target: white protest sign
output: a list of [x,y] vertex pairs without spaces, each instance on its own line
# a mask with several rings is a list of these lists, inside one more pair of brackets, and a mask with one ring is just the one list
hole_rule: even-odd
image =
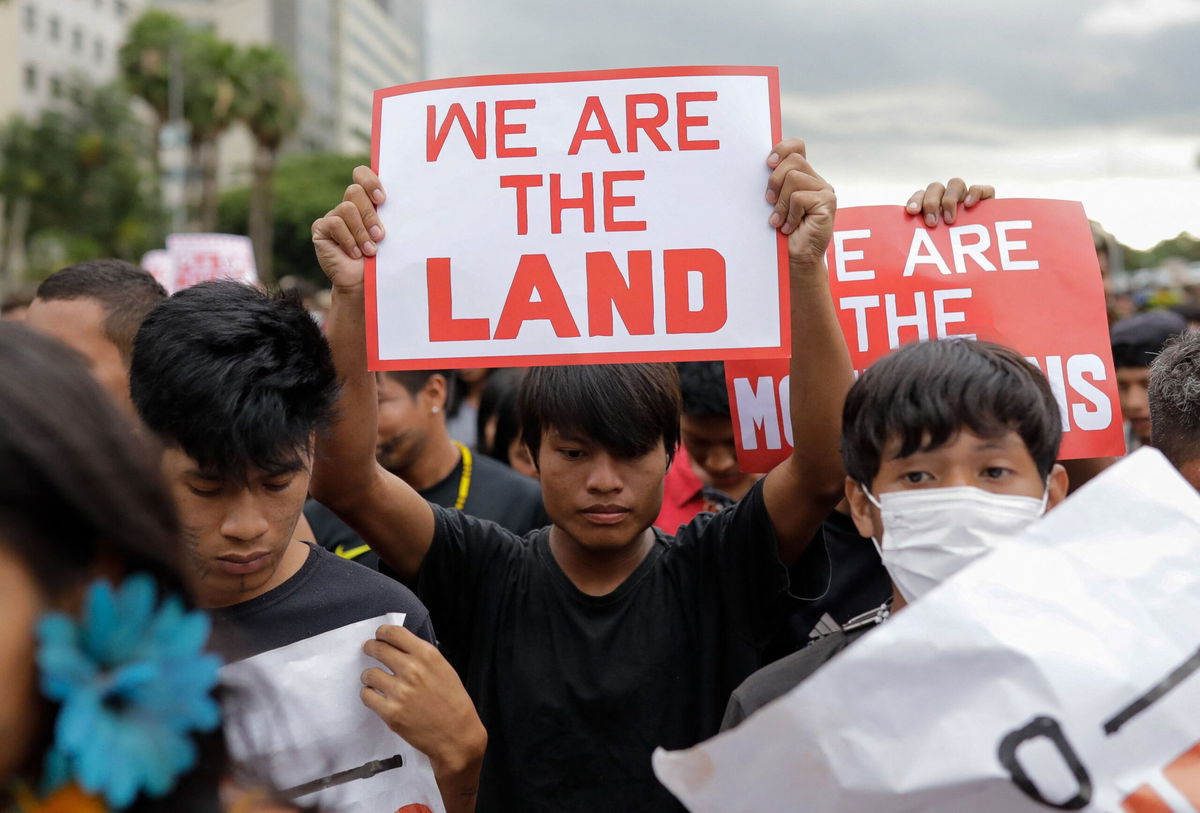
[[362,653],[362,646],[382,624],[403,625],[404,614],[396,613],[362,621],[224,666],[221,680],[230,690],[233,723],[228,726],[229,745],[236,762],[264,767],[274,785],[303,804],[315,806],[324,811],[367,813],[445,813],[429,759],[391,731],[382,720],[360,702],[361,673],[379,663]]
[[656,775],[693,811],[755,811],[801,809],[809,813],[849,812],[1012,813],[1049,810],[1191,812],[1200,808],[1200,504],[1200,498],[1156,450],[1145,449],[1106,471],[1020,536],[943,584],[841,653],[790,694],[765,707],[738,727],[686,752],[655,753]]
[[173,269],[172,285],[163,285],[172,293],[205,281],[220,279],[232,279],[248,283],[257,283],[258,279],[252,243],[249,237],[239,235],[204,233],[198,234],[180,233],[168,235],[166,239],[166,249],[170,256]]
[[788,353],[786,243],[766,222],[771,208],[764,202],[770,147],[780,139],[777,68],[698,67],[479,77],[425,82],[376,91],[372,161],[388,195],[378,212],[388,235],[368,263],[366,284],[369,364],[373,370],[762,357]]

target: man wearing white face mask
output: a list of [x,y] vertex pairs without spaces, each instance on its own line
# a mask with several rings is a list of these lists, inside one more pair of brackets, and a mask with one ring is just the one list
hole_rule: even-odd
[[910,345],[877,362],[863,374],[848,393],[843,415],[842,456],[847,473],[846,493],[858,533],[872,539],[894,584],[891,601],[850,621],[808,647],[753,674],[733,693],[722,727],[733,727],[754,711],[793,688],[871,628],[1017,534],[1064,498],[1068,487],[1066,471],[1055,462],[1061,436],[1060,411],[1044,376],[1014,350],[987,342],[948,340]]

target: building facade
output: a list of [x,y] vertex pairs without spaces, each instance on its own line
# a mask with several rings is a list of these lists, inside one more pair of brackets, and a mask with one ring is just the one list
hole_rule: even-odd
[[31,117],[63,100],[72,81],[103,83],[116,79],[119,72],[117,54],[130,24],[146,6],[146,0],[9,0],[0,4],[0,122],[15,114]]
[[[304,94],[305,110],[297,137],[289,147],[296,149],[362,153],[369,151],[373,90],[419,80],[424,77],[425,12],[423,0],[154,0],[154,4],[199,24],[211,25],[219,37],[244,45],[253,43],[274,45],[290,57]],[[233,135],[222,143],[222,164],[236,166],[249,160],[243,141]]]

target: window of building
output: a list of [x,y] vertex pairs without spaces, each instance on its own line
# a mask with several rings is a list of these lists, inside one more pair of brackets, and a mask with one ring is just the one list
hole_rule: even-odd
[[60,19],[56,16],[52,16],[49,20],[49,37],[52,42],[58,42],[60,37],[61,29]]
[[118,17],[123,17],[127,14],[128,6],[126,0],[115,0],[114,4],[115,12]]
[[37,68],[32,65],[27,65],[24,70],[24,85],[26,90],[32,92],[37,91],[38,79]]
[[98,38],[96,38],[93,43],[93,57],[96,63],[102,62],[104,58],[104,44],[102,40]]
[[36,30],[37,20],[37,8],[32,5],[25,5],[23,9],[24,25],[26,30],[31,33]]
[[61,77],[55,76],[50,79],[50,93],[55,98],[61,98],[63,94],[63,85]]
[[72,49],[74,53],[79,53],[83,51],[83,32],[81,28],[75,28],[72,32]]

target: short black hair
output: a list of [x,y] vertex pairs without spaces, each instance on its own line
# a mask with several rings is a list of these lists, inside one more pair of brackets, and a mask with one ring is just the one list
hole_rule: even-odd
[[450,369],[433,369],[429,370],[415,370],[387,371],[385,374],[402,385],[411,397],[415,398],[434,374],[441,375],[446,381],[446,400],[447,404],[451,401],[454,389],[455,371]]
[[[520,424],[518,408],[518,396],[525,373],[525,368],[507,368],[495,370],[487,379],[480,394],[480,403],[476,418],[477,450],[505,464],[510,465],[508,452],[512,442],[520,436]],[[487,443],[487,425],[492,418],[496,420],[491,444]]]
[[531,367],[523,379],[519,396],[519,411],[523,438],[536,465],[543,431],[552,429],[568,436],[574,436],[594,442],[619,459],[631,459],[650,453],[661,439],[669,460],[673,458],[679,439],[680,394],[678,376],[673,364],[614,364]]
[[329,347],[314,320],[300,306],[239,282],[224,280],[202,283],[174,294],[151,312],[136,335],[130,376],[132,399],[144,423],[167,444],[176,445],[213,476],[242,482],[250,465],[266,473],[299,469],[313,433],[324,428],[333,415],[339,389]]
[[848,476],[868,487],[878,473],[886,446],[899,439],[898,458],[940,447],[953,439],[964,427],[983,437],[996,437],[1012,430],[1022,438],[1042,477],[1047,477],[1057,457],[1062,431],[1061,412],[1044,375],[1016,351],[991,342],[956,339],[911,344],[873,363],[850,388],[843,411],[842,458]]
[[1200,331],[1191,330],[1183,333],[1170,340],[1155,359],[1150,369],[1148,393],[1150,410],[1152,445],[1157,448],[1177,467],[1200,457]]
[[81,262],[56,271],[37,287],[36,298],[47,301],[90,298],[98,301],[108,313],[103,325],[105,335],[118,349],[126,364],[131,359],[134,337],[146,315],[168,296],[166,290],[150,273],[126,261],[108,258]]
[[1159,309],[1133,315],[1114,324],[1110,332],[1110,337],[1115,368],[1146,368],[1151,366],[1155,358],[1169,339],[1187,329],[1187,320],[1181,315],[1171,310]]
[[724,363],[718,361],[705,361],[701,362],[681,362],[676,365],[679,375],[682,400],[682,414],[695,417],[730,417],[731,413],[725,379]]

